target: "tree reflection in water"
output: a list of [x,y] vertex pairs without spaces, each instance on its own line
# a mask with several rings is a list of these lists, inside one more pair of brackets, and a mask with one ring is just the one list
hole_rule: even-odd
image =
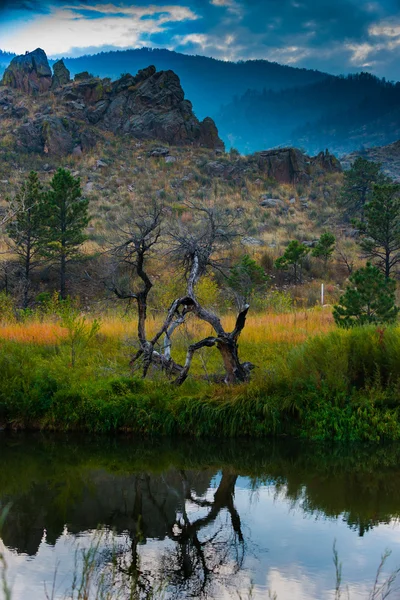
[[[249,489],[255,490],[267,485],[305,514],[343,520],[361,536],[380,523],[387,523],[400,516],[400,446],[384,447],[325,448],[314,445],[292,445],[288,442],[254,441],[221,444],[217,442],[176,443],[171,441],[134,443],[130,440],[82,440],[74,438],[0,435],[0,505],[12,502],[12,508],[3,532],[3,542],[19,554],[37,555],[45,529],[47,545],[56,545],[66,525],[71,535],[93,531],[98,525],[115,532],[114,545],[108,540],[99,556],[99,569],[112,571],[117,566],[119,583],[127,590],[135,590],[134,598],[158,597],[159,586],[167,587],[167,598],[212,597],[217,587],[235,589],[253,543],[235,504],[235,491],[240,473],[246,476]],[[151,551],[142,552],[145,543]],[[114,549],[116,562],[112,561]]]
[[[199,496],[192,490],[187,472],[182,469],[178,471],[180,478],[180,489],[169,487],[169,493],[180,498],[174,520],[165,508],[166,498],[158,497],[153,491],[149,475],[144,474],[137,478],[135,484],[135,498],[131,514],[133,525],[127,533],[127,544],[119,547],[116,554],[118,568],[122,576],[120,584],[125,589],[129,589],[138,598],[147,598],[162,588],[168,588],[168,598],[206,598],[216,583],[226,586],[235,584],[233,577],[241,571],[245,557],[246,545],[242,531],[240,517],[235,507],[234,498],[237,475],[228,470],[223,470],[218,486],[211,500]],[[151,503],[153,509],[164,524],[166,536],[174,544],[161,554],[157,565],[153,565],[153,570],[143,569],[139,549],[140,545],[145,542],[144,501]]]

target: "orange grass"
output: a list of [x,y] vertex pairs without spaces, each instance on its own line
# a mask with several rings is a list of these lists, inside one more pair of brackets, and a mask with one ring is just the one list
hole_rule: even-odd
[[[327,309],[313,309],[281,314],[266,313],[262,314],[250,314],[241,338],[245,342],[257,344],[270,343],[289,343],[295,345],[303,342],[311,336],[329,332],[334,326],[331,310]],[[25,343],[47,344],[51,345],[58,344],[66,334],[66,330],[56,323],[52,322],[33,322],[23,324],[11,324],[0,326],[0,339],[10,340]],[[114,317],[109,317],[101,320],[100,333],[109,338],[122,338],[129,337],[136,338],[137,330],[135,316],[133,315],[131,320]],[[185,328],[189,335],[196,338],[212,334],[211,326],[190,318]],[[155,333],[161,325],[162,319],[158,317],[149,317],[147,324],[148,335]],[[222,320],[223,326],[228,330],[233,330],[235,322],[235,314],[225,316]]]
[[59,324],[53,323],[31,322],[23,324],[19,323],[0,326],[0,339],[14,341],[22,343],[32,343],[42,345],[53,345],[58,344],[67,333],[65,329],[61,328]]

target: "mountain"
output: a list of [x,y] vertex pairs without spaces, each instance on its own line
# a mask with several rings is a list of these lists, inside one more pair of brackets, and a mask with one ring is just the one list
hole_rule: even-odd
[[279,145],[291,145],[305,148],[309,153],[316,153],[328,147],[332,151],[340,155],[365,146],[391,143],[400,137],[400,83],[388,82],[367,73],[362,73],[345,77],[329,77],[320,82],[300,87],[278,91],[266,90],[262,92],[250,90],[240,97],[235,97],[231,103],[222,107],[216,117],[222,137],[243,152],[250,152]]
[[134,73],[151,63],[158,70],[173,70],[178,76],[188,96],[192,101],[196,113],[201,119],[208,115],[213,116],[218,112],[220,106],[231,101],[234,95],[241,95],[248,89],[262,90],[265,88],[277,90],[306,85],[324,80],[328,75],[318,71],[287,66],[264,60],[254,60],[234,62],[224,61],[202,56],[187,55],[163,49],[142,48],[123,51],[114,51],[74,58],[63,58],[64,63],[73,75],[83,71],[88,71],[101,77],[119,78],[125,72]]
[[0,91],[1,119],[9,125],[3,125],[0,135],[0,143],[6,139],[8,144],[22,152],[34,152],[61,155],[83,152],[94,146],[106,131],[136,139],[151,139],[176,145],[191,145],[223,150],[223,143],[219,138],[213,119],[207,118],[200,122],[193,112],[191,103],[186,99],[178,77],[172,70],[157,72],[153,65],[139,71],[136,76],[127,74],[112,83],[110,79],[95,78],[86,72],[76,75],[74,83],[70,81],[70,73],[61,60],[54,64],[53,76],[44,51],[38,48],[33,52],[13,58],[3,75],[3,87]]

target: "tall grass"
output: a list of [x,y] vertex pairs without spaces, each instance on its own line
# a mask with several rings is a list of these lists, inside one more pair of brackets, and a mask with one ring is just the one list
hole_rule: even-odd
[[[8,324],[0,328],[0,426],[54,430],[123,431],[155,435],[228,436],[269,436],[287,434],[315,439],[382,441],[400,439],[400,337],[398,327],[369,327],[342,331],[334,328],[330,310],[315,309],[300,312],[251,316],[240,340],[241,358],[257,364],[251,384],[229,387],[209,383],[211,374],[222,368],[217,349],[207,349],[195,357],[191,378],[179,389],[171,386],[164,374],[153,371],[151,380],[141,381],[128,370],[129,358],[134,349],[136,337],[135,317],[104,317],[99,331],[79,346],[79,361],[71,360],[71,337],[61,321],[33,319],[24,324]],[[188,343],[209,333],[208,326],[193,319],[177,334],[174,349],[178,360],[183,360]],[[149,319],[149,328],[155,331],[159,325],[159,317]],[[227,315],[224,326],[234,328],[234,316]]]

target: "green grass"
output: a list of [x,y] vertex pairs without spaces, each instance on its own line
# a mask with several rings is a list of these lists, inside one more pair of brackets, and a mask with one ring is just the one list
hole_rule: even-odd
[[[119,342],[95,339],[80,353],[75,368],[70,367],[70,350],[66,342],[51,346],[5,341],[0,344],[0,424],[9,428],[112,433],[120,430],[142,435],[217,436],[231,437],[242,436],[261,437],[287,435],[317,440],[370,441],[400,440],[400,339],[397,327],[385,328],[365,327],[346,331],[337,330],[312,338],[297,346],[269,346],[269,360],[257,369],[251,384],[231,387],[207,383],[199,376],[189,379],[180,389],[174,386],[161,374],[157,374],[150,380],[143,381],[127,371],[128,349]],[[255,360],[266,353],[262,342],[246,348],[246,359]]]

